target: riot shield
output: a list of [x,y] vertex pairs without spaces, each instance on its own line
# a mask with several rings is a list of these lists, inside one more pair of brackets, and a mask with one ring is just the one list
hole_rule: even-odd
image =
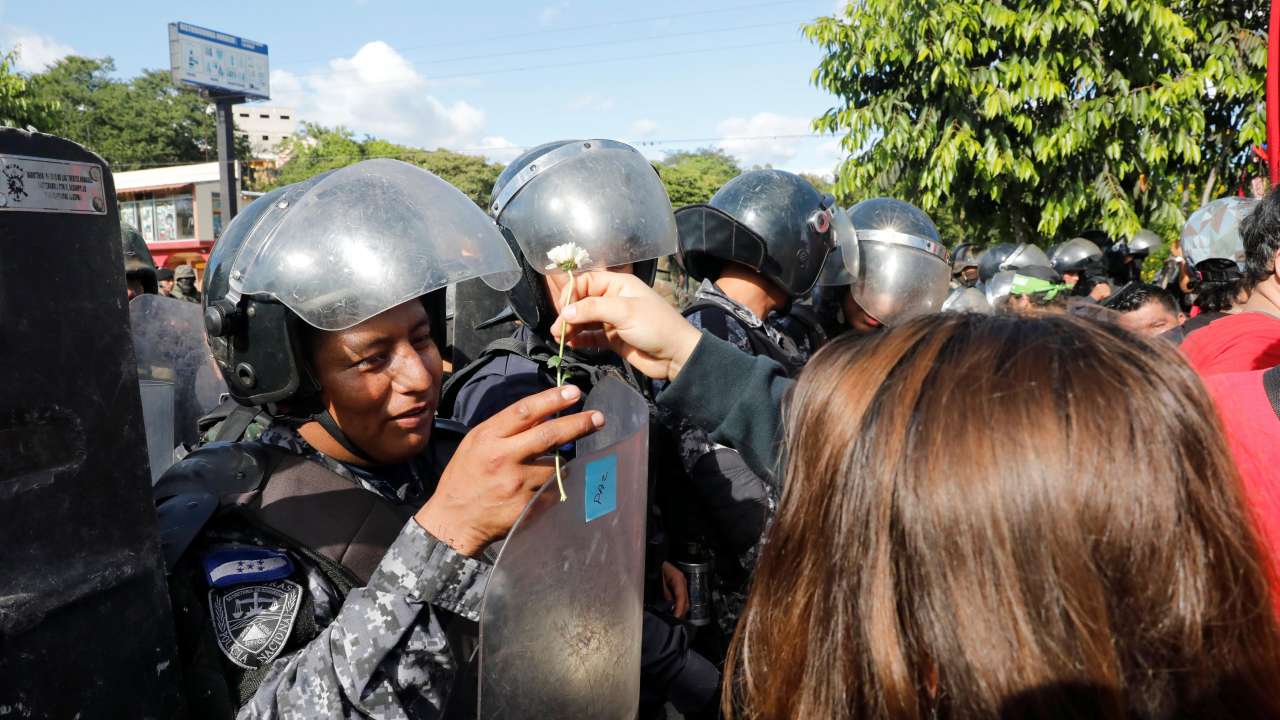
[[460,369],[479,356],[487,345],[497,339],[511,336],[515,325],[506,322],[487,328],[477,328],[476,326],[499,315],[509,306],[506,293],[494,290],[480,278],[459,282],[454,288],[454,314],[449,338],[452,346],[451,360],[455,371]]
[[[198,439],[197,420],[217,407],[226,386],[208,348],[204,333],[203,316],[200,305],[158,295],[140,295],[128,303],[139,379],[144,382],[143,395],[148,447],[152,460],[152,476],[157,479],[172,462],[174,444],[194,445]],[[167,384],[173,407],[166,412],[162,406],[164,391],[157,383]],[[159,420],[163,416],[169,416],[172,426],[166,429]],[[157,460],[162,460],[162,466],[156,467]]]
[[562,718],[633,719],[638,709],[648,446],[648,406],[641,396],[615,378],[600,383],[587,398],[586,408],[603,411],[608,423],[599,433],[577,442],[577,457],[564,467],[566,501],[559,503],[555,483],[549,483],[529,505],[503,545],[486,590],[481,613],[481,667],[479,713],[481,719]]
[[103,159],[68,140],[4,127],[0,133],[0,365],[6,375],[0,385],[0,634],[0,713],[34,718],[107,717],[174,717],[180,715],[173,629],[156,529],[135,364],[130,336],[119,220],[112,176]]

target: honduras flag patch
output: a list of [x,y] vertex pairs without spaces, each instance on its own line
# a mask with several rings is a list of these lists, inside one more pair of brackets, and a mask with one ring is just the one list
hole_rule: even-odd
[[203,565],[209,585],[214,588],[223,588],[250,583],[259,583],[284,579],[293,573],[294,567],[286,552],[277,549],[248,546],[234,546],[221,548],[208,553],[203,557]]

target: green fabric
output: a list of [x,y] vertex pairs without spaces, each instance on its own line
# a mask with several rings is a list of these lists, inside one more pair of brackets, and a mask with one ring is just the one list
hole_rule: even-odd
[[1050,302],[1060,293],[1071,289],[1068,285],[1050,282],[1042,279],[1015,273],[1010,290],[1010,295],[1043,295],[1043,302]]
[[733,448],[739,452],[753,472],[763,477],[776,479],[780,471],[782,430],[782,401],[794,383],[779,364],[766,357],[746,355],[729,343],[703,331],[703,336],[678,376],[656,399],[660,407],[678,416],[683,416],[708,432],[713,441]]

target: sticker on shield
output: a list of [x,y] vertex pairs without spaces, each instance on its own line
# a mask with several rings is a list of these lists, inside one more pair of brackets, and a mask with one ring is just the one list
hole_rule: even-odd
[[75,162],[15,155],[0,155],[0,211],[19,211],[106,215],[107,205],[102,167],[96,163]]
[[587,464],[584,496],[585,510],[585,521],[590,522],[616,510],[617,459],[614,453]]
[[247,669],[253,669],[269,663],[281,654],[291,632],[301,604],[302,590],[298,584],[288,580],[278,580],[271,582],[236,586],[230,590],[213,589],[209,591],[210,611],[219,648],[231,662]]

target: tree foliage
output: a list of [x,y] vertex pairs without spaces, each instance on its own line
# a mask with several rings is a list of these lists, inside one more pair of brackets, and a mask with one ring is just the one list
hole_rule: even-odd
[[705,148],[693,151],[681,151],[672,153],[656,165],[674,207],[707,202],[714,193],[729,180],[741,174],[742,170],[735,159],[723,150],[715,148]]
[[58,110],[59,102],[34,96],[27,78],[16,72],[14,68],[15,55],[12,51],[0,57],[0,125],[23,128],[30,126],[41,127],[48,123],[50,115]]
[[305,180],[317,174],[372,158],[393,158],[417,165],[437,175],[461,190],[480,206],[487,208],[492,187],[504,167],[477,156],[463,154],[441,149],[427,150],[397,144],[371,137],[358,139],[346,128],[327,128],[314,124],[304,124],[303,129],[293,137],[286,140],[283,150],[285,156],[289,158],[276,175],[263,184],[259,189],[266,190]]
[[817,19],[804,32],[825,51],[813,81],[839,98],[839,103],[814,122],[816,130],[839,133],[849,157],[839,169],[836,188],[844,201],[888,194],[912,201],[964,235],[950,240],[1051,242],[1097,225],[1115,237],[1128,237],[1145,225],[1172,237],[1199,200],[1192,192],[1228,178],[1233,182],[1248,169],[1250,147],[1264,140],[1265,3],[1260,0],[1227,3],[1207,0],[855,0],[838,16]]
[[[39,130],[71,139],[101,154],[116,171],[215,160],[217,155],[216,118],[213,105],[197,92],[174,85],[167,71],[149,70],[129,80],[113,79],[114,63],[110,58],[97,59],[71,56],[60,60],[44,72],[32,75],[28,81],[30,94],[35,102],[57,106],[39,123],[34,123]],[[242,158],[250,157],[248,139],[237,135],[237,155]]]

